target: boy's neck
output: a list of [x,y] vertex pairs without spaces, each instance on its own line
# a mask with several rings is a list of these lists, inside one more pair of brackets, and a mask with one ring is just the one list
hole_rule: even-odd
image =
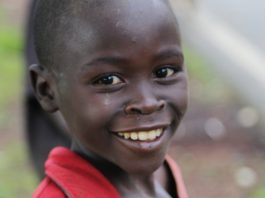
[[123,197],[139,197],[141,194],[141,197],[161,197],[162,194],[164,198],[167,197],[165,189],[158,180],[155,176],[155,173],[151,173],[146,175],[140,174],[130,174],[126,172],[119,167],[88,150],[83,148],[83,147],[76,143],[73,143],[71,149],[76,153],[85,159],[95,167],[113,184]]

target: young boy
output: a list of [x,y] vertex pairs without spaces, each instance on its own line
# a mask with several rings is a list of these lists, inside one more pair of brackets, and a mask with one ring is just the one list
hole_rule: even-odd
[[154,197],[159,198],[176,197],[183,198],[187,197],[180,173],[175,163],[166,154],[172,138],[186,110],[187,102],[187,77],[181,48],[180,35],[176,20],[167,0],[40,0],[36,11],[35,28],[35,43],[40,64],[31,66],[30,73],[35,93],[43,109],[49,112],[61,112],[68,126],[72,140],[71,150],[62,147],[56,148],[51,152],[45,166],[46,176],[32,197],[110,198],[127,197],[131,198]]

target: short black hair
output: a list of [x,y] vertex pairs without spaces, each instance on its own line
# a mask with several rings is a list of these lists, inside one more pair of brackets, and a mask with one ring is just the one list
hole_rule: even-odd
[[64,52],[64,42],[66,42],[69,37],[73,36],[72,19],[77,17],[83,13],[77,13],[82,9],[86,9],[98,7],[104,1],[100,0],[38,0],[35,10],[34,29],[34,42],[37,55],[39,61],[42,66],[50,69],[53,67],[59,67],[55,63],[55,56],[59,54]]
[[[62,57],[65,52],[65,43],[76,35],[74,25],[74,21],[85,14],[90,13],[91,11],[100,9],[104,6],[108,6],[114,0],[38,0],[35,10],[34,27],[33,31],[34,37],[34,42],[37,56],[39,61],[42,66],[48,69],[55,69],[60,66],[55,62],[58,58]],[[163,2],[169,5],[169,0],[160,0]],[[92,18],[87,18],[88,20],[98,18],[95,16],[89,16]]]
[[60,43],[58,38],[62,29],[62,25],[67,23],[66,12],[70,7],[69,3],[73,1],[65,0],[38,0],[35,10],[34,29],[34,42],[37,55],[39,61],[41,65],[49,68],[54,65],[54,51],[59,47]]

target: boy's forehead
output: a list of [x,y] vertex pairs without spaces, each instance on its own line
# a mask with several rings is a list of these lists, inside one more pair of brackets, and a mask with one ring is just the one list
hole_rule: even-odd
[[[99,0],[102,4],[98,3],[95,7],[88,9],[80,4],[80,7],[76,11],[76,17],[72,18],[72,34],[65,33],[65,35],[67,40],[65,48],[70,50],[69,54],[78,53],[84,50],[91,53],[97,49],[107,48],[111,46],[114,47],[120,43],[130,40],[134,42],[140,41],[140,39],[148,40],[148,35],[163,34],[163,26],[171,26],[171,28],[178,32],[176,19],[170,8],[166,0]],[[71,39],[67,38],[71,34]],[[87,51],[91,49],[91,52]]]
[[144,28],[148,24],[158,22],[164,20],[176,20],[166,0],[99,0],[99,2],[105,2],[103,3],[98,3],[97,6],[92,6],[89,4],[87,4],[88,7],[80,5],[74,12],[80,12],[74,20],[73,18],[73,25],[77,28],[81,28],[89,26],[91,32],[93,29],[97,34],[101,32],[99,31],[107,26],[109,30],[122,28],[126,29],[127,27],[134,26],[138,26],[138,28]]
[[74,9],[76,10],[74,11],[80,11],[80,9],[89,14],[91,13],[94,17],[102,16],[116,13],[118,14],[121,12],[125,12],[128,14],[134,13],[134,15],[137,11],[139,15],[141,12],[150,11],[147,13],[151,14],[152,10],[156,9],[157,12],[161,7],[165,7],[170,8],[168,0],[89,0],[72,6],[75,7],[79,7]]
[[91,45],[95,41],[95,37],[102,36],[106,38],[110,33],[116,33],[127,34],[130,36],[135,35],[133,36],[141,35],[141,30],[146,30],[151,29],[150,26],[161,28],[161,24],[168,24],[169,23],[176,28],[176,19],[169,7],[169,5],[166,0],[106,0],[101,4],[93,8],[87,9],[83,6],[82,13],[76,19],[72,19],[73,21],[73,30],[78,34],[77,38],[83,37],[91,40]]

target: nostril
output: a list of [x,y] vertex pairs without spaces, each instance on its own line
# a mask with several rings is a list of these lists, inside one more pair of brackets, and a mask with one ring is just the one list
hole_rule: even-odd
[[165,106],[165,101],[160,101],[159,108],[159,110],[162,110]]
[[157,111],[161,111],[165,106],[165,101],[158,101],[154,100],[156,101],[148,101],[141,103],[132,103],[127,105],[125,109],[126,114],[150,114]]
[[141,110],[137,108],[133,107],[129,107],[126,112],[126,113],[131,114],[142,114]]

